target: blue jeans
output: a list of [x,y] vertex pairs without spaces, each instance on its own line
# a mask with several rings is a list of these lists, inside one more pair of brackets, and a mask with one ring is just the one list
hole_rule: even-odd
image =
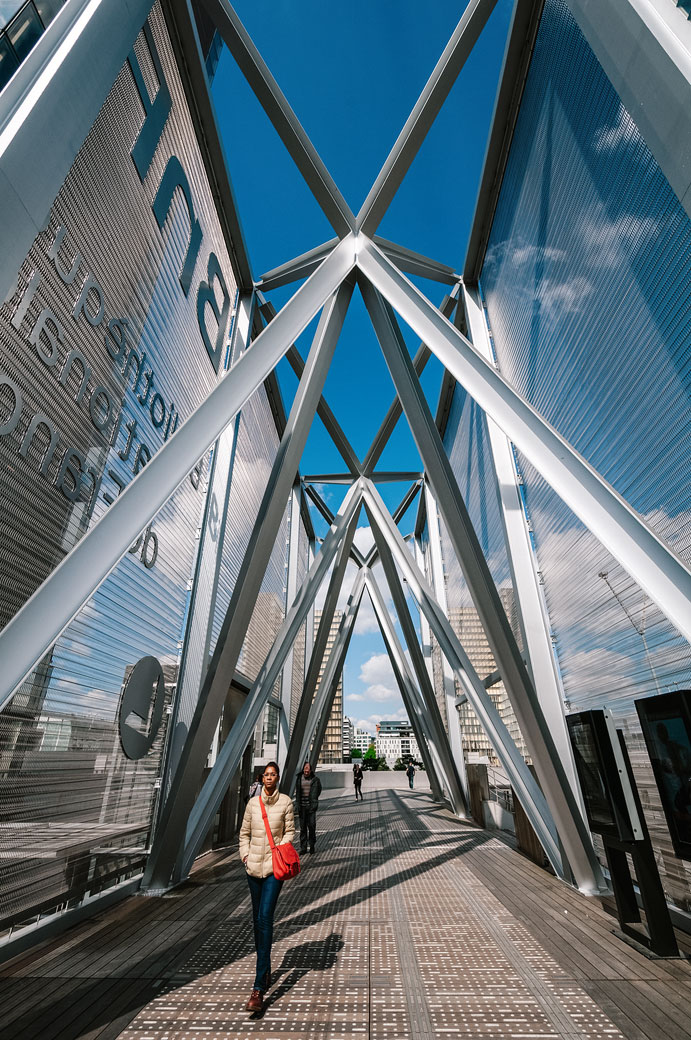
[[271,971],[271,952],[274,914],[277,901],[283,882],[270,875],[265,878],[258,878],[248,874],[247,878],[251,894],[255,943],[257,958],[254,988],[264,992],[267,988],[266,977]]

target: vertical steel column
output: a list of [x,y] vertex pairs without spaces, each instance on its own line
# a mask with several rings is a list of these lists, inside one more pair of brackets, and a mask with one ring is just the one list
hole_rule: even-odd
[[[436,501],[426,480],[423,486],[428,533],[431,584],[436,598],[448,619],[449,614],[442,554],[440,525]],[[455,761],[462,764],[464,790],[468,791],[459,712],[456,705],[456,687],[453,672],[446,658],[443,654],[441,663],[449,740]]]
[[367,588],[402,699],[414,731],[429,780],[433,799],[439,801],[451,800],[448,772],[439,753],[441,746],[430,734],[429,720],[422,697],[397,636],[380,590],[372,572],[368,572]]
[[[281,676],[281,711],[279,721],[277,760],[282,772],[290,739],[290,724],[291,704],[293,693],[293,676],[294,642],[286,657]],[[300,502],[298,485],[292,489],[291,506],[286,599],[286,604],[292,604],[298,592],[298,577],[297,573],[300,533]]]
[[330,651],[310,712],[300,749],[299,763],[309,760],[314,770],[319,757],[339,681],[365,586],[363,570],[357,574],[333,644]]
[[448,735],[443,725],[432,683],[427,672],[415,629],[391,551],[386,541],[376,527],[372,527],[381,562],[408,650],[417,682],[426,730],[442,766],[446,780],[448,793],[455,815],[467,818],[468,802],[467,792],[463,788],[456,767]]
[[[292,793],[292,786],[296,776],[304,760],[305,732],[309,720],[315,692],[324,655],[353,542],[357,522],[357,518],[349,528],[337,555],[323,607],[319,626],[310,659],[306,677],[281,779],[280,790],[284,793]],[[355,486],[358,490],[358,495],[361,496],[362,486],[359,480]],[[308,734],[311,741],[313,730]]]
[[[491,418],[486,416],[488,435],[497,493],[514,588],[520,610],[525,646],[532,668],[532,676],[537,696],[572,789],[583,814],[580,787],[577,777],[571,744],[564,717],[562,693],[555,665],[543,600],[540,593],[534,557],[518,487],[511,443]],[[478,289],[463,287],[463,296],[470,337],[476,349],[490,362],[494,363],[483,306]]]
[[[182,845],[186,822],[194,803],[197,786],[208,754],[214,730],[229,688],[266,569],[276,538],[323,387],[352,293],[352,284],[344,281],[323,308],[305,369],[278,450],[212,659],[202,687],[194,716],[169,795],[164,804],[142,885],[151,888],[168,887]],[[256,343],[244,356],[249,357],[258,349]],[[262,335],[274,328],[274,322]]]

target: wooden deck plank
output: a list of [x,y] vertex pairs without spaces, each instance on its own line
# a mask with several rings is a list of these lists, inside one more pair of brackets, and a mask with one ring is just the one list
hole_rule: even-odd
[[[534,890],[536,878],[531,872],[511,871],[515,884],[506,884],[506,871],[483,863],[478,869],[501,901],[523,909],[525,925],[555,932],[578,951],[585,962],[598,967],[603,978],[613,978],[612,969],[622,978],[630,977],[668,979],[679,970],[681,977],[687,977],[687,969],[672,962],[648,960],[612,934],[617,925],[616,920],[606,915],[596,902],[592,902],[584,915],[582,904],[584,897],[553,880],[564,891],[556,892],[552,886],[541,887],[538,895]],[[565,909],[570,919],[565,923]]]
[[524,925],[543,942],[548,942],[553,950],[556,958],[563,967],[576,972],[582,977],[597,978],[627,977],[629,970],[627,962],[608,944],[603,946],[587,933],[582,939],[583,928],[571,921],[564,923],[564,909],[571,911],[573,917],[577,917],[574,905],[562,906],[561,912],[554,909],[547,893],[541,891],[537,900],[527,889],[524,878],[508,875],[501,864],[492,864],[488,861],[475,869],[496,897],[513,912]]
[[[356,1040],[429,1040],[455,1036],[462,1040],[497,1040],[510,1036],[638,1040],[690,1040],[691,973],[685,964],[649,960],[611,935],[615,923],[595,900],[590,902],[509,848],[497,845],[495,836],[463,825],[432,805],[424,794],[403,790],[366,792],[366,800],[354,807],[349,797],[327,797],[319,815],[318,854],[307,857],[301,877],[283,887],[275,931],[275,968],[281,969],[264,1020],[251,1020],[243,1010],[252,977],[254,958],[245,879],[234,848],[204,859],[190,882],[160,899],[130,899],[0,970],[0,995],[10,1016],[1,1040],[187,1040],[194,1036],[291,1040],[311,1035]],[[381,783],[397,783],[397,774],[383,775]]]

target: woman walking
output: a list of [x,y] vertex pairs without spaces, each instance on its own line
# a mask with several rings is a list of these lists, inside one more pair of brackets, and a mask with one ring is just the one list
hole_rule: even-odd
[[240,832],[239,851],[246,869],[252,904],[255,944],[257,957],[255,982],[245,1009],[260,1013],[263,1009],[263,996],[271,983],[271,950],[275,906],[283,883],[273,875],[272,854],[261,806],[264,805],[274,844],[278,845],[291,842],[294,834],[293,804],[290,797],[278,792],[279,768],[276,762],[270,762],[264,768],[262,790],[258,797],[250,798],[247,804]]
[[353,778],[356,802],[359,798],[363,800],[362,790],[363,772],[362,767],[360,763],[355,763],[353,767]]

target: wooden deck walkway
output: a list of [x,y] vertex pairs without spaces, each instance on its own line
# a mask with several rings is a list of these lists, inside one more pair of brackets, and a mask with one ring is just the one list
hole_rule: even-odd
[[[162,898],[134,898],[0,968],[0,1035],[3,1040],[112,1040],[186,1040],[190,1038],[288,1040],[311,1036],[366,1040],[428,1040],[453,1037],[534,1040],[566,1037],[641,1040],[691,1040],[691,962],[650,960],[613,936],[615,922],[598,903],[568,889],[492,834],[461,823],[432,805],[424,791],[410,792],[401,773],[370,778],[363,803],[352,802],[351,790],[324,800],[318,819],[318,845],[299,878],[285,885],[278,903],[274,950],[275,982],[262,1018],[243,1011],[253,977],[254,958],[247,886],[236,852],[206,856],[188,883]],[[374,790],[373,783],[395,784],[395,788]]]

